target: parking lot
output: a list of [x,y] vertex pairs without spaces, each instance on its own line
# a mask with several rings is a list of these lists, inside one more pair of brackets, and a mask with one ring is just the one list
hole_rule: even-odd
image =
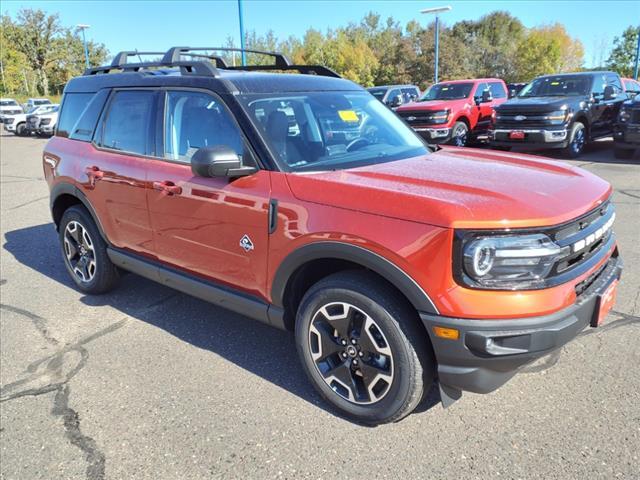
[[65,270],[48,208],[48,189],[42,177],[41,152],[46,140],[2,135],[1,142],[1,210],[0,433],[1,479],[117,479],[282,478],[577,479],[637,479],[640,468],[640,246],[640,161],[615,160],[610,141],[597,142],[575,163],[609,180],[615,188],[616,230],[625,266],[616,306],[603,328],[587,330],[562,350],[529,367],[499,390],[484,396],[469,394],[444,411],[434,388],[417,413],[396,424],[367,429],[334,415],[309,385],[299,365],[292,336],[129,274],[115,292],[95,298],[77,292]]

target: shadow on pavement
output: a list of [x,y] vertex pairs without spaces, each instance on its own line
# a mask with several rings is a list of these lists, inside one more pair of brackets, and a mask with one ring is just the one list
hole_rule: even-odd
[[[120,286],[112,292],[104,295],[82,297],[82,303],[91,306],[108,305],[121,311],[128,316],[155,326],[194,346],[214,353],[244,369],[333,414],[339,414],[331,409],[310,384],[300,366],[293,337],[289,334],[168,288],[133,274],[127,274],[121,280]],[[4,248],[22,264],[69,288],[74,288],[74,284],[68,276],[60,252],[57,235],[53,225],[49,223],[6,232]],[[435,382],[415,412],[424,412],[440,402],[439,392]],[[203,368],[199,364],[193,368]]]

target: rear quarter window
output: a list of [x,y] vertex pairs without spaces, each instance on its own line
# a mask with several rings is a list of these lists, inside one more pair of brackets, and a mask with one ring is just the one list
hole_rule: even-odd
[[109,94],[109,90],[101,90],[93,96],[84,109],[69,133],[69,138],[82,141],[90,142],[93,138],[95,129]]
[[82,113],[95,94],[93,93],[66,93],[62,101],[61,111],[58,123],[57,136],[68,137],[73,127],[79,119]]

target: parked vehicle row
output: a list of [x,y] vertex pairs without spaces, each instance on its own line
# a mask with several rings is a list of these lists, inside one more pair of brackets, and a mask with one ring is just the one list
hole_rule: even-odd
[[[128,51],[117,55],[114,64],[91,69],[65,86],[58,129],[43,151],[44,176],[50,188],[50,205],[66,270],[80,291],[96,295],[114,289],[123,271],[129,271],[294,333],[301,367],[320,394],[339,412],[367,425],[397,421],[414,410],[437,377],[442,403],[449,406],[466,391],[488,393],[505,383],[524,365],[557,350],[587,327],[599,327],[613,306],[622,266],[613,229],[615,214],[611,184],[577,167],[511,153],[496,155],[484,149],[432,148],[397,115],[356,84],[321,66],[292,65],[284,55],[269,53],[275,65],[233,66],[201,60],[200,50],[174,46],[159,62],[127,64]],[[440,83],[407,110],[420,107],[433,118],[416,126],[436,124],[454,138],[463,114],[473,134],[488,127],[492,102],[507,102],[507,89],[500,79]]]
[[[395,112],[429,143],[466,146],[483,140],[495,149],[527,151],[561,149],[567,158],[578,158],[588,142],[613,135],[614,131],[631,131],[634,120],[622,119],[621,106],[640,89],[640,83],[631,79],[622,79],[615,72],[599,71],[539,76],[528,84],[506,84],[498,78],[460,80],[443,82],[433,85],[418,100],[398,106]],[[633,149],[619,147],[616,151],[621,155],[633,156]],[[621,153],[628,150],[632,153]]]
[[25,113],[19,113],[4,116],[2,120],[5,131],[13,133],[19,136],[27,136],[33,134],[41,136],[49,136],[53,135],[57,123],[59,106],[58,104],[51,104],[50,102],[46,104],[34,105]]

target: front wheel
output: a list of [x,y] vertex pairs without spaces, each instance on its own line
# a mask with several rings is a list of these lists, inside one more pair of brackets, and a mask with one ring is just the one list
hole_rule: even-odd
[[416,408],[434,378],[434,363],[432,351],[415,310],[385,282],[365,272],[351,271],[334,274],[320,281],[306,293],[299,307],[296,322],[297,347],[304,369],[313,385],[326,400],[346,416],[361,423],[373,425],[400,420]]
[[16,126],[15,133],[18,136],[26,136],[28,132],[24,123],[21,123]]
[[462,147],[466,146],[469,140],[469,129],[467,125],[463,122],[457,121],[452,129],[452,135],[450,143],[455,146]]
[[579,122],[575,122],[572,126],[569,133],[569,144],[564,150],[565,156],[571,159],[574,159],[579,157],[583,151],[587,140],[586,129],[583,123]]

